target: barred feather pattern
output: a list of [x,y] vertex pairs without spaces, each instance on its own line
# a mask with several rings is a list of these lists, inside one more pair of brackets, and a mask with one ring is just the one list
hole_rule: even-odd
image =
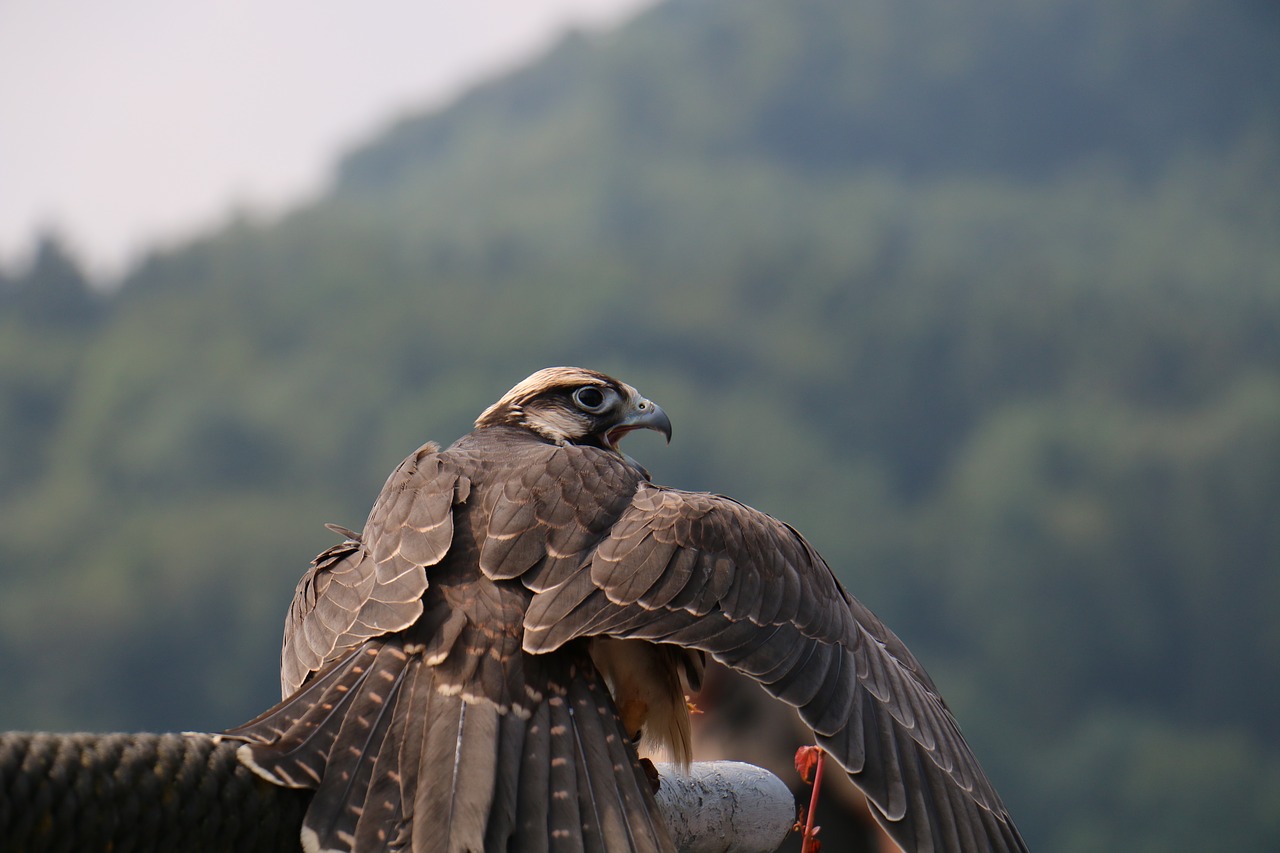
[[[429,664],[423,645],[413,641],[417,627],[403,637],[369,641],[307,682],[297,695],[228,735],[248,741],[239,752],[243,761],[267,779],[281,785],[316,789],[304,823],[303,846],[306,851],[393,850],[440,851],[514,850],[670,851],[669,837],[657,814],[650,784],[626,735],[604,682],[583,648],[546,656],[517,655],[519,675],[501,674],[499,684],[521,683],[523,696],[496,701],[481,694],[488,678],[478,675],[464,646],[455,646],[439,664]],[[471,690],[459,690],[461,678]]]
[[[633,743],[655,739],[679,759],[688,757],[686,690],[696,689],[704,654],[756,679],[774,696],[796,707],[821,744],[865,793],[888,833],[907,851],[1025,851],[1026,846],[930,678],[901,641],[841,586],[826,563],[793,528],[727,497],[664,488],[605,440],[578,444],[529,427],[530,412],[563,411],[575,370],[562,367],[531,378],[486,412],[478,428],[444,451],[429,443],[410,456],[389,478],[362,530],[320,555],[300,582],[286,623],[281,675],[284,701],[228,735],[245,740],[241,759],[273,783],[316,790],[302,833],[306,850],[525,850],[658,851],[672,849]],[[611,382],[600,374],[582,372],[585,382]],[[612,393],[634,394],[619,382]]]

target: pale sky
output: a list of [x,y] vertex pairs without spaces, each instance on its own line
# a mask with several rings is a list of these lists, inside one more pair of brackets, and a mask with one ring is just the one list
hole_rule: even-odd
[[585,27],[613,26],[654,1],[645,0],[165,0],[0,0],[0,264],[11,268],[29,251],[35,232],[53,229],[95,273],[115,274],[146,248],[179,240],[220,223],[233,207],[268,213],[283,209],[321,188],[339,154],[408,111],[445,102],[462,87],[531,58],[569,24]]

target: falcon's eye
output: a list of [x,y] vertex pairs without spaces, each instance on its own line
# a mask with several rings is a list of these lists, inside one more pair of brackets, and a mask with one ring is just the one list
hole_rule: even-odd
[[599,413],[605,409],[608,401],[608,396],[599,388],[595,386],[584,386],[576,391],[573,396],[574,402],[582,409],[590,413]]

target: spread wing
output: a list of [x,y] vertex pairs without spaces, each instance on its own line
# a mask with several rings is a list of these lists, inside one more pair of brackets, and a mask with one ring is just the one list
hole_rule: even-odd
[[453,503],[464,499],[469,485],[437,452],[437,446],[429,443],[410,456],[392,473],[369,516],[363,536],[346,531],[347,540],[321,553],[298,584],[285,626],[281,666],[282,696],[291,696],[310,675],[372,637],[406,629],[423,614],[422,597],[428,586],[426,568],[437,564],[449,549],[453,535]]
[[576,638],[595,635],[636,638],[700,649],[762,683],[771,694],[795,706],[823,745],[867,795],[890,835],[906,849],[1018,851],[1027,849],[930,679],[902,642],[866,608],[844,590],[823,560],[799,534],[779,521],[725,497],[643,484],[596,550],[576,570],[537,592],[526,615],[525,649],[532,652],[549,652]]

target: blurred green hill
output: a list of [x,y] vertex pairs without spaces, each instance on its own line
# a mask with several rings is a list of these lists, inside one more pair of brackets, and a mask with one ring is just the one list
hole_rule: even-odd
[[1265,0],[1048,0],[1033,4],[996,0],[671,0],[611,34],[571,34],[534,64],[469,91],[443,110],[400,118],[343,159],[325,196],[275,221],[245,215],[201,239],[151,256],[108,295],[91,288],[56,238],[43,243],[31,268],[0,275],[0,679],[0,727],[27,729],[218,730],[248,718],[275,700],[279,629],[294,584],[311,556],[334,541],[322,521],[358,527],[385,475],[423,440],[453,441],[486,404],[537,367],[569,362],[616,373],[662,403],[676,423],[674,444],[637,436],[627,447],[662,483],[728,493],[795,524],[928,665],[1034,848],[1044,851],[1272,850],[1280,840],[1280,303],[1280,10]]

